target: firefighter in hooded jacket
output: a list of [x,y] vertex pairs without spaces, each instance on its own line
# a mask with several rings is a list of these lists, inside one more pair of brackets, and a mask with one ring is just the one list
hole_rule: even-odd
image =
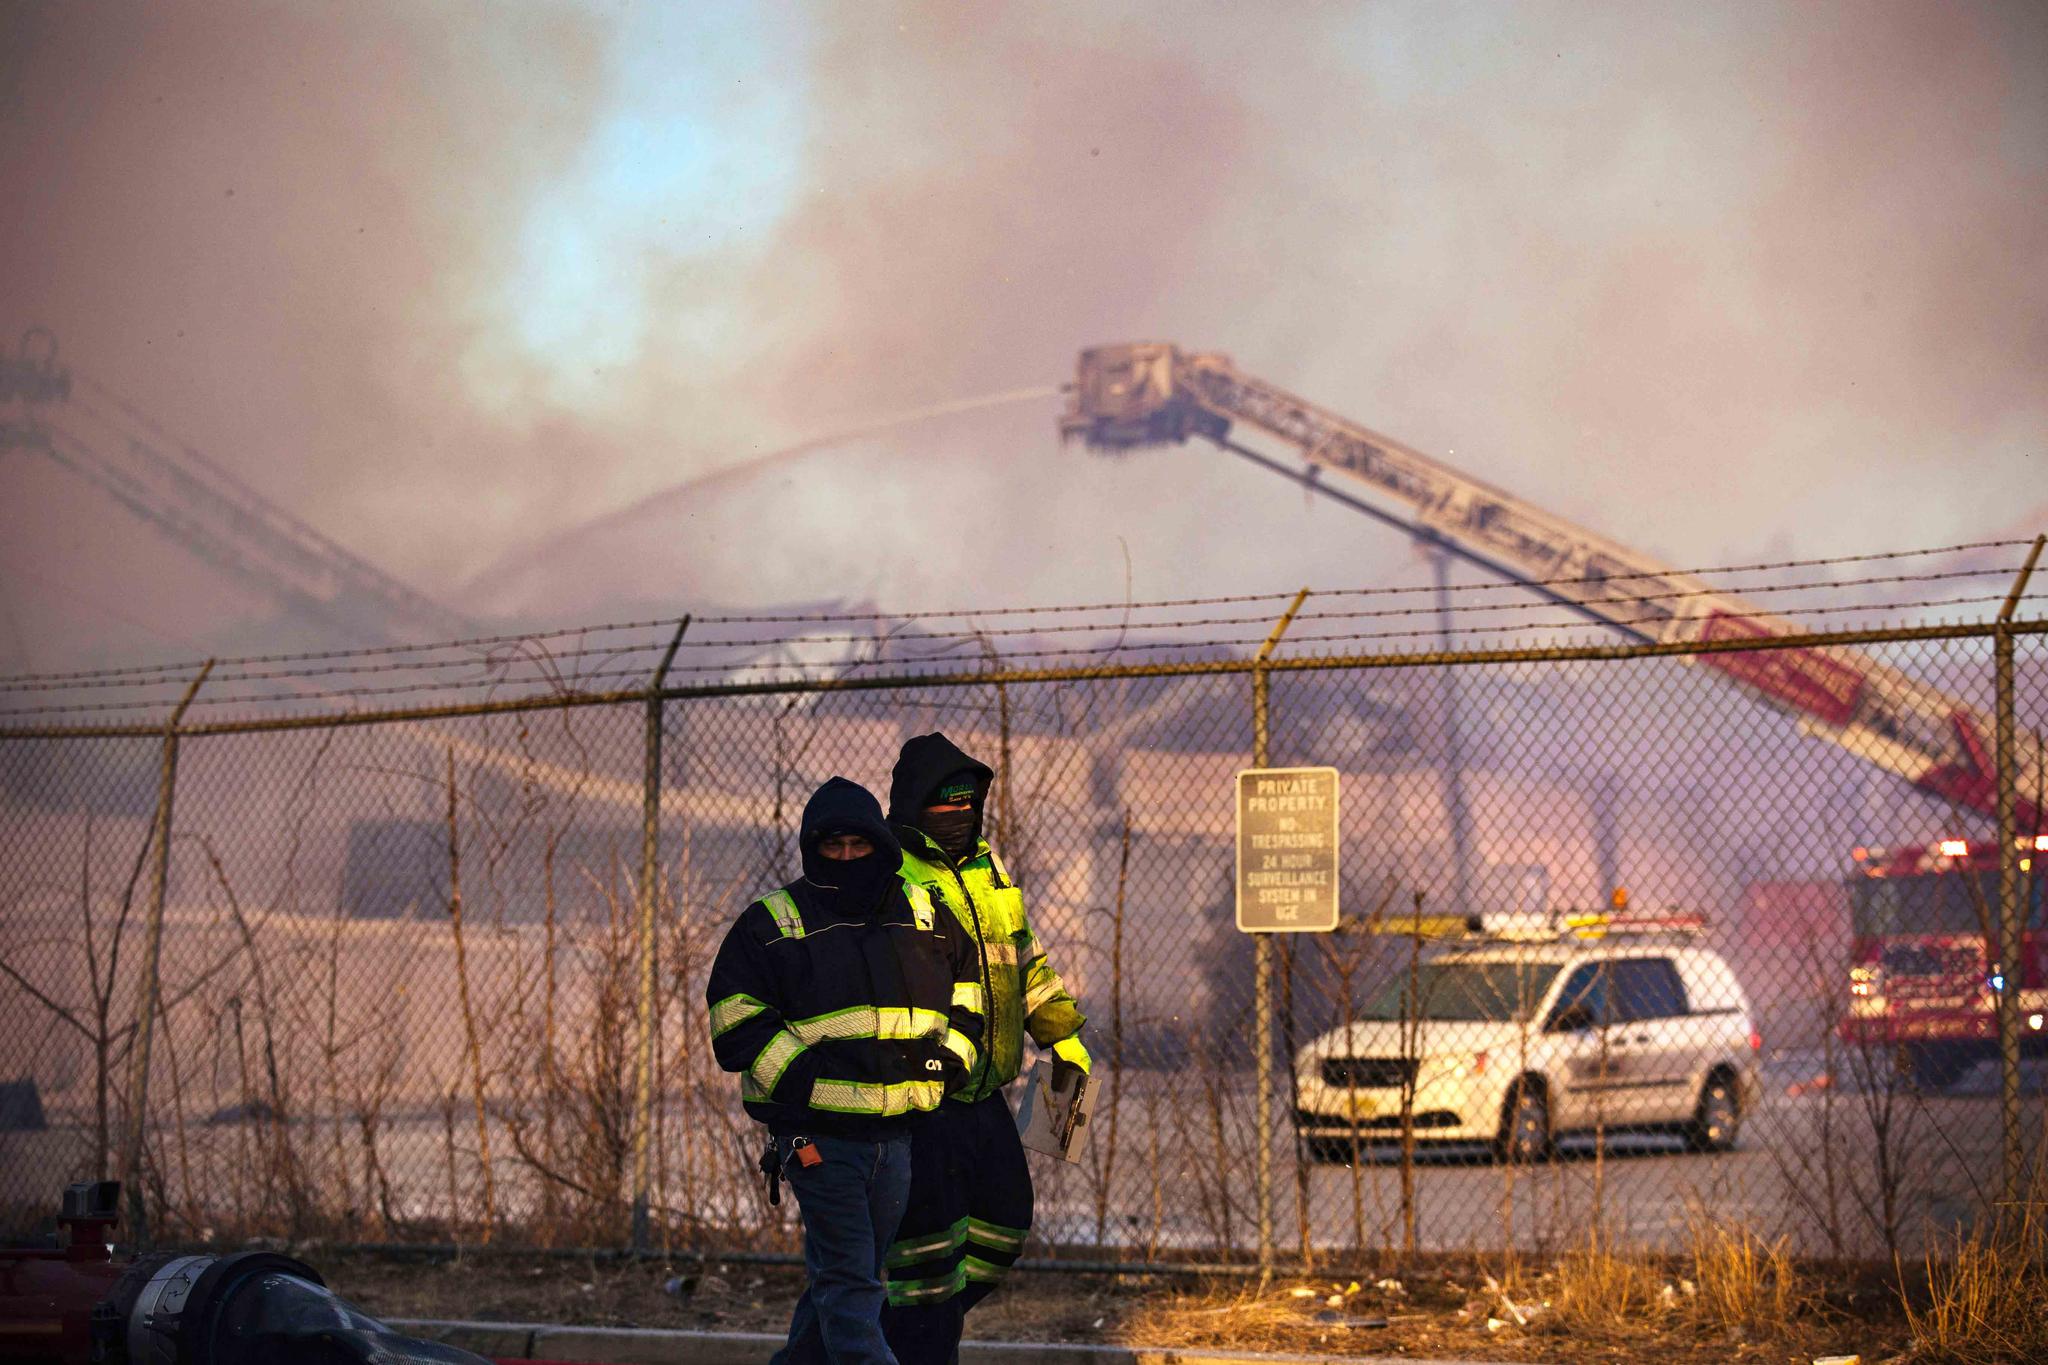
[[1034,1209],[1030,1176],[1004,1087],[1020,1073],[1023,1035],[1053,1054],[1055,1067],[1089,1068],[1089,1058],[1077,1035],[1085,1016],[1050,965],[1025,915],[1023,897],[982,835],[982,814],[994,772],[936,732],[907,740],[892,773],[889,820],[904,849],[902,876],[946,907],[975,946],[987,1010],[974,1064],[943,1105],[912,1127],[913,1172],[909,1206],[887,1258],[888,1304],[882,1319],[890,1344],[905,1365],[942,1365],[955,1359],[966,1312],[994,1289],[1021,1252]]
[[706,981],[714,1051],[721,1068],[740,1073],[743,1108],[770,1132],[763,1164],[772,1198],[779,1179],[789,1182],[802,1212],[807,1280],[777,1365],[829,1360],[844,1365],[896,1365],[879,1325],[884,1299],[883,1264],[910,1191],[912,1117],[933,1109],[980,1070],[984,988],[978,955],[952,918],[923,888],[901,880],[901,850],[871,792],[837,776],[820,787],[804,808],[799,835],[803,877],[750,903],[730,927]]

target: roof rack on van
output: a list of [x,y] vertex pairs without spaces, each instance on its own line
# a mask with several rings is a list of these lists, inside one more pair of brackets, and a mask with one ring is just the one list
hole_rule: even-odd
[[1676,935],[1691,937],[1703,935],[1709,927],[1708,917],[1702,912],[1666,910],[1659,912],[1595,913],[1568,917],[1569,926],[1578,937],[1595,939],[1610,935]]
[[1690,937],[1703,935],[1709,926],[1705,914],[1672,910],[1658,912],[1553,910],[1549,912],[1519,912],[1471,917],[1467,930],[1472,936],[1507,942],[1552,942],[1566,939],[1597,940],[1613,935],[1679,935]]
[[1704,913],[1672,910],[1658,911],[1584,911],[1557,909],[1548,911],[1497,912],[1475,915],[1419,915],[1378,917],[1361,926],[1366,932],[1440,940],[1509,943],[1551,943],[1570,939],[1597,940],[1613,935],[1673,935],[1697,938],[1710,927]]
[[1374,916],[1357,924],[1356,929],[1365,933],[1439,940],[1444,939],[1457,940],[1479,932],[1479,920],[1477,916],[1413,914]]

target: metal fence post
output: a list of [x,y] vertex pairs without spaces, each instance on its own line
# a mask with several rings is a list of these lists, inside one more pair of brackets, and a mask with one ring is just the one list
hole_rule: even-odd
[[[1262,1278],[1270,1275],[1273,1266],[1272,1147],[1273,1126],[1271,1108],[1272,1058],[1271,945],[1267,934],[1254,935],[1256,1084],[1255,1115],[1256,1141],[1255,1181],[1258,1222],[1257,1258]],[[1257,653],[1253,673],[1253,768],[1269,766],[1269,669],[1265,666],[1310,590],[1305,587],[1296,594]]]
[[655,919],[664,703],[660,692],[691,618],[687,615],[680,621],[650,682],[646,698],[642,860],[638,891],[636,943],[639,988],[635,1076],[633,1201],[631,1219],[631,1245],[637,1251],[647,1250],[649,1240],[650,1174],[655,1026],[656,940]]
[[209,658],[189,684],[164,728],[158,800],[152,832],[154,849],[143,955],[136,995],[135,1036],[131,1052],[128,1086],[128,1125],[123,1144],[120,1177],[126,1191],[131,1234],[138,1249],[150,1246],[146,1204],[142,1191],[141,1172],[146,1123],[148,1078],[154,1022],[160,999],[160,960],[163,916],[166,894],[179,728],[186,711],[215,663]]
[[2000,1065],[2000,1110],[2002,1143],[2001,1228],[2017,1228],[2024,1181],[2025,1155],[2020,1114],[2019,1034],[2019,994],[2026,977],[2016,824],[2014,641],[2010,622],[2048,537],[2038,536],[1999,614],[1994,633],[1996,816],[1999,845],[1998,885],[2000,904],[1998,955],[2001,988],[1996,996]]

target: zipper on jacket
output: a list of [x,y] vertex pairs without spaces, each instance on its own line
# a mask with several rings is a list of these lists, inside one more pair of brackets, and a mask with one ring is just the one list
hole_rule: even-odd
[[[974,920],[975,949],[981,967],[985,1020],[981,1064],[974,1083],[976,1090],[985,1084],[991,1066],[998,1025],[996,1017],[996,1004],[991,971],[986,950],[987,945],[980,918],[978,904],[967,887],[957,865],[947,858],[946,863]],[[944,858],[944,850],[938,850]]]
[[[984,1019],[980,1065],[973,1077],[973,1088],[978,1089],[985,1084],[992,1066],[994,1045],[997,1039],[998,1026],[992,976],[978,903],[966,886],[958,864],[922,830],[916,830],[925,845],[938,856],[937,861],[951,874],[974,921],[973,934],[975,951],[980,965],[984,1007]],[[994,861],[992,852],[990,860],[993,873]]]
[[[914,1006],[914,998],[909,973],[905,966],[902,949],[896,935],[891,932],[888,922],[878,914],[869,927],[882,933],[894,961],[905,1001]],[[869,980],[869,994],[871,998],[877,993],[874,985],[871,964],[868,968]],[[908,923],[911,934],[918,932],[914,912]],[[910,1044],[904,1043],[899,1045],[907,1056],[914,1057]],[[888,897],[899,894],[892,890],[884,899],[884,909],[889,905]],[[864,952],[863,963],[867,966],[867,960]]]

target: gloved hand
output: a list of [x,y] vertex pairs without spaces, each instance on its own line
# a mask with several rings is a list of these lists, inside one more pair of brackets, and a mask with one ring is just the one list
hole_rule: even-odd
[[1090,1074],[1092,1063],[1088,1052],[1077,1035],[1056,1042],[1051,1049],[1053,1055],[1052,1084],[1054,1089],[1063,1091],[1070,1088],[1077,1076]]

